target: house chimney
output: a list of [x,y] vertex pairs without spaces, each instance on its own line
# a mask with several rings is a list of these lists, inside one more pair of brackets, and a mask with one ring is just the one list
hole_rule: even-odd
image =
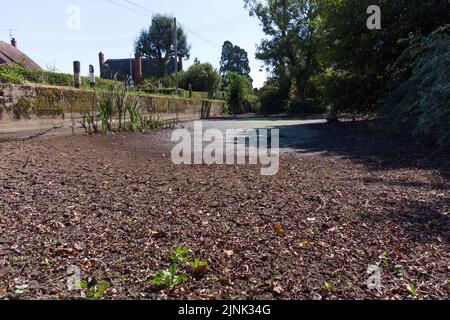
[[12,38],[11,41],[11,45],[16,48],[17,48],[17,42],[15,38]]
[[100,72],[102,71],[105,63],[105,58],[103,53],[101,51],[99,54],[99,60]]
[[183,69],[183,58],[184,57],[180,56],[178,58],[178,71],[182,71]]
[[137,53],[135,55],[135,67],[134,80],[135,84],[139,84],[142,79],[142,60],[141,56]]

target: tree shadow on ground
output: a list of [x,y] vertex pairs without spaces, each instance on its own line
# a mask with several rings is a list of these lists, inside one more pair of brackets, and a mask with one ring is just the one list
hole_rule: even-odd
[[[309,153],[322,153],[326,155],[338,155],[364,165],[370,170],[384,170],[413,168],[427,170],[437,170],[445,179],[450,179],[450,152],[445,152],[437,148],[431,139],[425,138],[421,140],[413,136],[410,128],[396,125],[387,121],[377,120],[352,121],[336,123],[312,123],[289,125],[284,125],[286,119],[273,119],[273,129],[280,129],[280,148],[290,149],[300,154]],[[237,121],[247,121],[250,119],[241,119]]]
[[[272,129],[280,129],[280,148],[287,148],[299,154],[321,153],[325,156],[339,156],[365,166],[370,171],[380,172],[394,170],[432,170],[442,178],[432,182],[426,182],[412,179],[406,180],[392,176],[388,178],[368,176],[362,180],[366,184],[380,184],[392,187],[409,188],[427,191],[438,191],[444,194],[445,199],[440,198],[435,201],[422,202],[415,199],[397,199],[393,198],[391,202],[379,203],[384,208],[391,208],[376,214],[364,214],[364,219],[378,223],[382,225],[390,221],[402,227],[416,241],[430,243],[430,236],[435,243],[438,236],[442,242],[450,243],[450,224],[449,215],[450,197],[448,193],[450,189],[450,157],[448,153],[438,150],[431,140],[427,138],[420,140],[413,136],[410,128],[379,120],[374,120],[334,123],[312,123],[288,125],[281,119],[271,119],[273,123]],[[238,119],[238,121],[247,121],[250,119]]]
[[395,203],[386,204],[392,208],[376,214],[362,213],[361,218],[366,222],[371,221],[379,225],[387,225],[387,223],[392,222],[401,227],[402,229],[407,231],[412,241],[425,243],[450,244],[450,220],[449,213],[450,197],[443,200],[430,202],[423,202],[403,199]]

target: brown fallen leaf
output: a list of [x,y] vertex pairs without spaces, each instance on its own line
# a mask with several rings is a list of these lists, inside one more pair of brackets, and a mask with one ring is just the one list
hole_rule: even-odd
[[163,231],[160,230],[156,231],[151,231],[151,237],[154,239],[162,239],[166,237],[166,233]]
[[277,223],[276,223],[273,225],[276,233],[279,237],[285,237],[285,234],[283,229],[281,225]]
[[234,254],[233,250],[225,250],[224,253],[229,257],[231,257],[233,254],[234,256]]
[[57,255],[64,256],[69,256],[73,254],[74,250],[71,248],[57,248],[59,249],[55,249],[57,250],[55,251]]
[[279,285],[273,288],[273,290],[274,292],[281,295],[284,291],[284,289],[280,286]]
[[78,242],[75,242],[73,246],[75,250],[79,251],[83,251],[84,248],[82,244]]

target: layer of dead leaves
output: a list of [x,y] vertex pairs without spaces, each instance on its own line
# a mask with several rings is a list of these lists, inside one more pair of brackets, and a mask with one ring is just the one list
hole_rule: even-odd
[[[67,268],[77,266],[86,280],[105,279],[111,284],[104,298],[111,299],[449,299],[449,225],[450,199],[448,162],[430,155],[413,161],[434,161],[434,168],[412,165],[407,157],[416,157],[415,151],[394,159],[389,157],[366,159],[327,154],[317,155],[286,154],[282,156],[280,173],[274,177],[262,177],[257,166],[176,166],[170,163],[168,148],[158,147],[153,136],[118,135],[97,137],[62,137],[0,144],[0,299],[81,299],[84,292],[67,290]],[[208,262],[208,273],[170,291],[152,287],[151,281],[156,271],[168,266],[170,253],[179,245],[189,246],[199,258]],[[380,290],[369,290],[367,285],[369,265],[377,265],[382,269]]]

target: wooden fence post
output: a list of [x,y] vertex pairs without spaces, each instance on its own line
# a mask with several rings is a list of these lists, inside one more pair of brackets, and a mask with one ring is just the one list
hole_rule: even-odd
[[74,84],[75,88],[80,89],[81,87],[81,63],[78,61],[74,61],[73,65],[74,73]]

